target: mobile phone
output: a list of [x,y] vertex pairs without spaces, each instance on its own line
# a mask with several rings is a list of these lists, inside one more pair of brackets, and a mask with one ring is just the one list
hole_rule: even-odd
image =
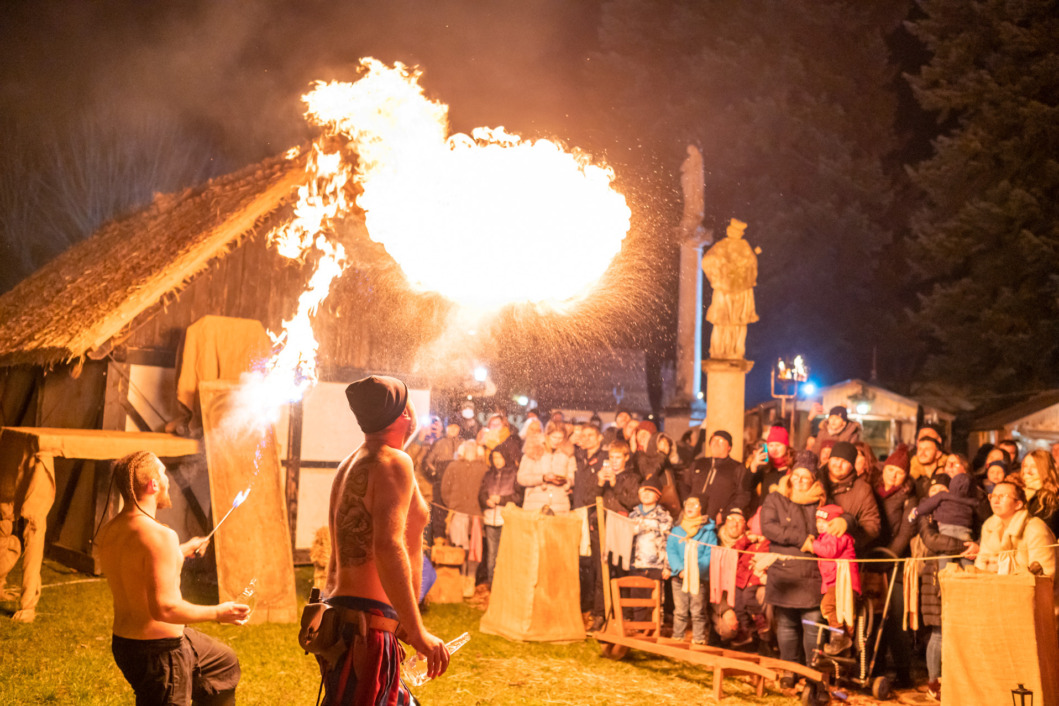
[[762,445],[762,451],[764,452],[765,456],[765,462],[769,461],[769,456],[768,451],[767,442],[763,442]]

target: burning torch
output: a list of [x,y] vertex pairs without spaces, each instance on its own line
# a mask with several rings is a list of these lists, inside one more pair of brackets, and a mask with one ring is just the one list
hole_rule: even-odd
[[235,509],[243,503],[249,494],[251,489],[249,485],[246,489],[237,494],[230,509],[216,525],[212,531],[208,534],[204,540],[204,543],[209,541],[223,523],[225,522]]

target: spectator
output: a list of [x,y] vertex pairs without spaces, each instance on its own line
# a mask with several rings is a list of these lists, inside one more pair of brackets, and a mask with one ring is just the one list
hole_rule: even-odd
[[[636,523],[636,533],[633,538],[632,566],[630,574],[645,577],[659,582],[660,591],[664,572],[667,568],[667,537],[673,525],[672,516],[659,503],[662,491],[661,486],[657,478],[643,480],[638,489],[639,504],[632,509],[627,517]],[[647,620],[649,612],[648,608],[633,608],[632,619],[638,621]],[[650,592],[646,591],[641,597],[649,597]]]
[[1056,544],[1056,537],[1041,519],[1031,516],[1026,508],[1026,497],[1023,489],[1013,482],[1005,481],[996,485],[989,499],[994,513],[983,525],[980,548],[974,563],[977,569],[994,573],[1009,574],[1029,571],[1033,564],[1038,564],[1044,575],[1054,577],[1056,565],[1056,549],[1050,545]]
[[604,434],[603,447],[609,447],[612,442],[618,440],[628,442],[629,440],[625,437],[624,432],[625,427],[632,418],[632,415],[625,409],[619,408],[616,413],[614,423],[606,428]]
[[443,504],[442,484],[444,473],[448,465],[455,459],[460,442],[461,426],[452,422],[445,427],[445,436],[434,442],[424,457],[422,464],[423,474],[430,483],[432,499],[438,500],[431,507],[431,519],[427,539],[428,545],[432,545],[437,538],[445,537],[445,518],[448,512],[438,505]]
[[[840,617],[839,612],[840,602],[845,602],[846,597],[838,594],[837,585],[840,572],[848,570],[850,586],[853,593],[859,595],[860,591],[859,567],[855,563],[847,564],[848,569],[843,569],[836,561],[823,561],[818,565],[822,577],[821,590],[823,597],[820,605],[821,613],[831,627],[843,631],[836,636],[832,634],[824,650],[827,655],[840,655],[853,645],[849,634],[856,598],[849,596],[851,604],[846,607],[848,612]],[[837,505],[826,505],[816,510],[817,537],[810,536],[807,541],[813,553],[821,558],[850,560],[856,558],[853,538],[848,534],[836,535],[828,532],[829,523],[843,515],[843,509]]]
[[[882,527],[880,537],[889,552],[896,558],[904,558],[910,556],[910,544],[917,527],[905,520],[916,506],[916,497],[914,487],[908,475],[909,465],[909,453],[907,445],[901,444],[887,457],[882,469],[871,476],[871,484],[881,511]],[[900,688],[910,688],[914,685],[911,674],[911,662],[912,646],[908,634],[902,627],[905,604],[903,586],[905,565],[899,562],[894,580],[896,585],[891,595],[891,603],[883,633],[879,654],[879,671],[885,671],[888,662],[895,672],[895,687]]]
[[702,514],[702,497],[693,494],[684,501],[682,522],[674,527],[667,540],[668,573],[671,577],[672,592],[674,600],[674,613],[672,638],[684,641],[688,622],[692,627],[692,644],[705,645],[707,638],[707,622],[706,613],[707,591],[705,583],[708,578],[711,552],[709,545],[716,545],[718,541],[713,522]]
[[1010,459],[1010,468],[1011,472],[1018,472],[1020,465],[1020,452],[1018,444],[1014,439],[1006,439],[998,442],[997,447],[1007,451]]
[[566,512],[570,510],[569,491],[573,484],[576,472],[576,463],[573,456],[573,447],[566,441],[564,429],[550,422],[541,443],[540,437],[531,436],[527,439],[517,478],[519,484],[525,488],[523,509],[533,511],[548,507],[554,513]]
[[732,438],[729,432],[718,429],[709,439],[710,457],[695,459],[685,473],[683,488],[685,497],[695,494],[701,495],[706,503],[703,512],[709,518],[719,524],[724,520],[720,516],[722,508],[734,506],[747,510],[751,502],[750,479],[748,470],[740,463],[730,457]]
[[826,472],[827,466],[836,443],[833,439],[829,439],[817,444],[819,451],[819,465],[818,467],[821,472]]
[[483,512],[485,539],[486,582],[491,586],[503,525],[502,508],[510,503],[521,504],[521,488],[517,483],[517,457],[511,451],[513,447],[501,445],[489,453],[487,470],[482,479],[478,497],[479,505]]
[[873,451],[869,445],[862,441],[858,441],[854,443],[857,452],[857,457],[854,465],[854,469],[858,477],[863,477],[867,480],[872,477],[878,466],[878,461]]
[[[644,479],[659,477],[663,490],[661,504],[675,517],[681,512],[680,494],[677,484],[678,474],[681,470],[681,460],[672,440],[662,432],[656,432],[646,441],[644,451],[637,451],[637,468]],[[637,433],[642,435],[646,431],[641,427]]]
[[638,499],[639,475],[628,466],[630,455],[628,444],[623,441],[613,441],[608,450],[608,456],[597,476],[597,495],[603,498],[604,508],[626,515],[636,506]]
[[860,424],[849,420],[847,409],[843,406],[836,406],[831,408],[826,419],[821,425],[816,438],[816,443],[819,444],[827,440],[844,441],[855,443],[860,439],[861,428]]
[[[938,579],[938,563],[934,561],[925,561],[920,563],[920,588],[919,611],[920,619],[923,625],[931,629],[926,648],[926,658],[928,677],[928,693],[937,700],[941,699],[942,650],[940,583]],[[918,515],[916,520],[919,538],[924,547],[924,556],[957,555],[973,559],[978,551],[978,544],[972,541],[963,541],[941,534],[931,515]]]
[[1050,451],[1054,464],[1059,468],[1059,442],[1056,442],[1051,445]]
[[461,570],[464,580],[464,598],[474,595],[477,570],[481,560],[482,530],[482,512],[478,500],[483,478],[488,468],[487,463],[478,455],[481,448],[474,440],[467,440],[458,447],[457,459],[448,465],[442,481],[442,502],[450,512],[448,537],[452,544],[467,550],[465,562]]
[[599,478],[608,454],[602,448],[603,433],[596,426],[586,425],[582,430],[580,447],[575,454],[577,468],[573,492],[573,508],[586,507],[590,544],[590,557],[579,557],[579,565],[582,613],[590,613],[590,631],[596,631],[602,628],[605,616],[604,609],[603,580],[600,553],[599,525],[595,503],[599,487]]
[[881,533],[881,520],[877,503],[871,488],[866,480],[858,477],[853,471],[856,458],[856,449],[852,443],[843,441],[836,443],[829,459],[827,471],[821,478],[829,504],[837,504],[845,510],[842,516],[831,521],[828,532],[836,537],[848,532],[854,540],[857,552],[861,553],[871,546]]
[[[952,481],[946,472],[937,472],[931,478],[931,484],[928,492],[929,496],[920,501],[908,522],[914,522],[916,514],[932,514],[941,534],[966,542],[973,538],[972,530],[974,511],[977,505],[977,499],[964,494],[970,490],[968,483],[964,483],[955,490],[951,489]],[[944,559],[939,562],[939,568],[943,568],[948,561]],[[962,474],[962,478],[967,479],[966,474]]]
[[945,455],[943,450],[944,440],[938,426],[926,425],[919,430],[917,434],[916,453],[910,463],[910,474],[917,486],[917,493],[921,498],[926,497],[930,482],[929,478],[937,471],[944,467],[945,461]]
[[967,494],[974,498],[976,502],[974,509],[974,535],[977,536],[982,523],[992,514],[988,500],[988,495],[977,480],[970,472],[970,463],[964,454],[952,453],[947,456],[943,472],[957,483],[958,488],[963,481],[957,477],[964,476],[969,486]]
[[[1004,459],[998,458],[987,463],[985,470],[986,475],[983,481],[983,487],[987,494],[991,494],[996,485],[1004,480],[1009,473],[1009,465]],[[1008,455],[1006,451],[995,449],[1006,457]]]
[[1028,500],[1027,509],[1029,514],[1040,519],[1046,523],[1054,535],[1059,531],[1059,476],[1056,465],[1050,454],[1043,450],[1037,450],[1026,456],[1021,465],[1020,473]]
[[[820,622],[821,616],[819,605],[821,575],[816,562],[801,560],[813,556],[805,551],[807,539],[815,533],[817,507],[825,497],[823,486],[814,476],[814,470],[804,466],[800,456],[790,474],[781,479],[775,489],[768,494],[761,509],[761,526],[763,535],[770,541],[770,552],[796,558],[784,561],[782,557],[769,567],[766,585],[766,603],[774,607],[776,620],[776,635],[781,659],[808,664],[816,642],[817,631],[804,628],[802,621]],[[794,687],[794,676],[786,672],[779,681],[783,688]]]
[[790,471],[791,459],[789,443],[789,434],[786,428],[777,425],[770,428],[764,448],[758,448],[751,460],[751,467],[753,471],[751,482],[754,486],[760,486],[759,497],[764,497],[772,486],[776,485],[781,477],[785,476]]

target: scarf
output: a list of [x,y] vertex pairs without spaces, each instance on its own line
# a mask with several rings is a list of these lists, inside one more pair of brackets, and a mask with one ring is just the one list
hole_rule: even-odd
[[685,531],[688,537],[692,537],[697,534],[702,525],[704,524],[707,519],[704,515],[700,515],[695,518],[689,518],[685,515],[680,524],[681,528]]

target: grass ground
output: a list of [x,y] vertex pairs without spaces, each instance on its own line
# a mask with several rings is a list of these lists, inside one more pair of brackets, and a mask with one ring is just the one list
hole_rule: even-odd
[[[420,687],[415,694],[427,705],[522,704],[668,704],[712,702],[710,674],[689,665],[634,652],[619,662],[603,659],[594,640],[562,645],[514,642],[477,632],[482,612],[461,604],[432,606],[424,617],[429,628],[445,640],[470,630],[472,639],[455,657],[446,676]],[[17,624],[8,619],[17,606],[12,602],[0,602],[0,703],[6,706],[46,704],[132,704],[132,693],[112,660],[109,641],[112,604],[106,584],[47,562],[42,575],[45,586],[35,624]],[[267,624],[238,627],[206,624],[196,627],[232,646],[239,656],[243,674],[238,693],[240,704],[314,704],[319,683],[315,662],[296,647],[296,626]],[[797,701],[773,693],[758,699],[748,685],[735,679],[726,681],[726,703],[793,704]],[[306,596],[312,572],[300,568],[297,573],[298,596]],[[8,582],[17,584],[19,577],[13,573]]]

